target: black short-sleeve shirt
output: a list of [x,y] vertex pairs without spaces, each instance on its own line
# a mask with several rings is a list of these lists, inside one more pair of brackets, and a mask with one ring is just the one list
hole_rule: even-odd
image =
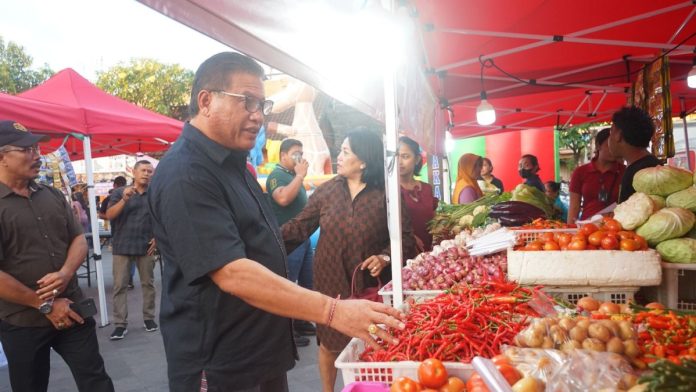
[[[75,218],[70,206],[61,192],[45,185],[38,185],[32,181],[29,185],[29,198],[16,194],[6,184],[0,183],[0,271],[7,273],[32,290],[38,290],[37,281],[47,274],[58,271],[64,266],[70,244],[77,236],[82,235],[82,226]],[[3,322],[22,327],[47,327],[53,324],[35,308],[0,300],[0,318]],[[59,295],[75,302],[83,298],[75,276],[73,276],[64,292]]]
[[[112,238],[113,254],[118,255],[132,255],[137,256],[146,255],[149,244],[153,237],[152,225],[149,211],[147,203],[147,190],[142,193],[136,192],[129,198],[120,214],[111,221],[112,229]],[[122,200],[124,191],[126,187],[121,187],[114,190],[110,196],[109,203],[109,209]]]
[[234,260],[247,258],[258,262],[280,276],[287,277],[285,254],[279,229],[270,206],[259,185],[246,168],[246,151],[235,151],[227,149],[208,138],[187,122],[179,139],[160,162],[148,191],[148,200],[156,239],[164,261],[163,293],[161,304],[161,326],[167,358],[170,388],[173,392],[199,390],[201,370],[206,372],[209,392],[248,388],[280,375],[293,367],[296,353],[289,320],[263,311],[223,291],[207,275]]
[[619,193],[618,203],[622,203],[635,193],[635,190],[633,186],[633,179],[636,173],[642,169],[661,165],[661,163],[654,155],[650,154],[634,162],[625,169],[621,182]]

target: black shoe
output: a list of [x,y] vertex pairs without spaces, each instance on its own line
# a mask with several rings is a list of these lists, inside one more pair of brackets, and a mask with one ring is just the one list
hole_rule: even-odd
[[293,326],[295,333],[304,336],[316,336],[316,330],[315,326],[311,323],[306,321],[294,320]]
[[116,327],[110,336],[110,340],[119,340],[123,339],[126,335],[128,331],[125,327]]
[[310,342],[309,338],[303,336],[297,335],[299,334],[293,333],[296,346],[301,347],[305,347],[309,345],[311,343]]
[[145,320],[144,323],[144,327],[146,332],[150,332],[157,331],[159,328],[157,324],[152,320]]

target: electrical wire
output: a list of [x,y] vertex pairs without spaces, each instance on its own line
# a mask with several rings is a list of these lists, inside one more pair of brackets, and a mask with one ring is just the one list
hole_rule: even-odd
[[481,77],[482,91],[483,89],[483,68],[494,68],[506,76],[527,85],[546,87],[565,87],[577,84],[582,84],[623,77],[628,75],[629,77],[642,71],[644,67],[650,66],[660,59],[664,58],[670,53],[682,46],[689,40],[696,36],[696,32],[694,32],[673,47],[649,62],[645,64],[645,66],[630,72],[614,75],[561,83],[547,84],[538,82],[534,79],[525,80],[506,71],[496,64],[492,58],[484,58],[484,54],[479,56],[479,61],[481,64]]

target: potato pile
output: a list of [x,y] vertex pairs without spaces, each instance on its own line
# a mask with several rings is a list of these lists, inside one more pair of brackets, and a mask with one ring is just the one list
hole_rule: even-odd
[[547,317],[535,320],[515,338],[515,344],[520,347],[551,349],[559,349],[566,353],[576,349],[583,349],[601,352],[610,352],[622,355],[631,361],[640,355],[640,350],[637,344],[636,333],[631,322],[624,320],[594,320],[586,317],[566,318]]

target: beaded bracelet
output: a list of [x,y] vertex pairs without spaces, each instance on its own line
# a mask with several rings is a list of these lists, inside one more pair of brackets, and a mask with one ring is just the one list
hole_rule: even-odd
[[333,302],[332,303],[329,316],[326,325],[328,327],[330,327],[334,316],[336,307],[338,300],[340,300],[341,295],[340,294],[335,298],[337,299],[332,299]]

